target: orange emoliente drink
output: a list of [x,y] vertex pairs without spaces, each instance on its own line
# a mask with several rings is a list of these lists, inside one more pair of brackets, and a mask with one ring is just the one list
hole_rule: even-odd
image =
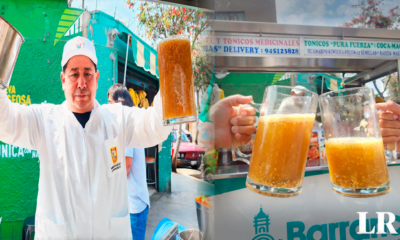
[[[255,139],[248,177],[255,182],[269,187],[286,188],[284,189],[300,188],[296,193],[289,195],[276,195],[269,193],[255,191],[262,194],[283,197],[287,197],[296,195],[300,193],[302,182],[304,175],[306,162],[315,115],[313,114],[295,114],[281,115],[277,114],[264,116],[260,118]],[[254,189],[247,184],[248,188],[254,191]]]
[[158,63],[159,71],[160,89],[163,106],[163,116],[164,120],[169,119],[180,119],[178,123],[185,122],[185,117],[192,117],[190,121],[196,120],[196,110],[194,92],[194,87],[192,73],[191,50],[190,42],[188,36],[182,35],[178,35],[161,41],[157,46]]
[[[364,189],[378,187],[389,183],[389,178],[386,160],[384,153],[384,147],[382,138],[352,137],[344,137],[342,138],[331,138],[325,142],[329,168],[330,177],[333,184],[339,187],[355,189]],[[387,191],[382,194],[389,192]]]

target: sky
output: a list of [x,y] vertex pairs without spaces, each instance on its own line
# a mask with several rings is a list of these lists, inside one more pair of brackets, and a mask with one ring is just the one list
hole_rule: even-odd
[[[360,0],[276,0],[277,19],[278,23],[310,25],[341,26],[343,22],[348,21],[360,11],[351,7],[353,5],[359,3]],[[97,9],[112,15],[116,14],[116,18],[128,21],[130,20],[130,24],[133,25],[137,22],[133,11],[125,6],[126,0],[85,0],[85,7],[90,11],[95,10],[97,1]],[[382,0],[382,5],[380,5],[380,9],[386,14],[390,8],[400,5],[400,0]],[[73,0],[72,7],[81,8],[82,4],[82,0]]]
[[[360,2],[360,0],[276,0],[277,18],[278,23],[291,24],[310,25],[333,26],[339,26],[348,21],[359,13],[359,9],[352,8],[352,6]],[[400,0],[382,0],[382,4],[378,7],[385,15],[389,9],[400,5]]]

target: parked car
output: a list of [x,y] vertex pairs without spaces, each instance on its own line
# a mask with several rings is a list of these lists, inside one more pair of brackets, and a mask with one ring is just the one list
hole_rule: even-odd
[[[181,140],[180,144],[179,153],[177,157],[177,166],[180,167],[185,166],[189,166],[195,169],[197,169],[201,164],[202,159],[205,153],[205,149],[195,144],[190,142],[183,130],[181,133]],[[172,149],[171,160],[175,151],[177,138],[177,128],[174,128],[171,133]]]

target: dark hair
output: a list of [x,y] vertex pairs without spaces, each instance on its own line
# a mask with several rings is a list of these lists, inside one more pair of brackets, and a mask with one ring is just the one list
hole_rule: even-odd
[[[64,73],[65,73],[66,69],[67,66],[69,61],[67,61],[67,63],[63,66],[62,71]],[[93,60],[92,62],[95,68],[95,72],[97,72],[97,68],[96,64],[94,64]]]
[[107,95],[109,97],[110,95],[117,104],[119,102],[123,104],[121,105],[132,107],[134,106],[133,101],[130,94],[125,86],[119,83],[117,84],[115,84],[109,88]]

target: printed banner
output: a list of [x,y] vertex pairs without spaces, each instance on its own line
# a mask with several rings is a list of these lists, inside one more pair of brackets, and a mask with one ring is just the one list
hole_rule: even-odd
[[[246,188],[213,196],[211,198],[214,211],[215,221],[211,223],[215,228],[214,239],[283,240],[306,240],[367,239],[400,239],[400,211],[399,207],[400,189],[400,166],[393,166],[388,168],[392,190],[386,195],[368,198],[353,198],[340,195],[332,190],[329,174],[325,174],[305,177],[303,183],[303,190],[300,195],[288,198],[282,198],[270,197],[255,193]],[[393,229],[399,234],[391,234],[386,227],[383,234],[377,232],[378,216],[377,212],[386,212],[394,215]],[[360,225],[358,212],[366,213],[365,225],[368,234],[358,234]]]
[[387,42],[365,41],[343,40],[316,39],[305,39],[304,42],[305,50],[304,54],[307,55],[330,56],[353,56],[365,58],[400,58],[400,42]]
[[205,51],[214,53],[216,57],[217,56],[255,56],[262,57],[268,55],[299,55],[300,43],[300,38],[283,38],[261,37],[234,36],[230,36],[218,35],[211,39],[211,38],[207,40],[208,45],[204,48]]
[[39,156],[39,154],[37,152],[37,151],[24,148],[20,148],[20,147],[8,144],[2,143],[0,143],[0,159],[15,158],[27,158],[25,157],[38,158]]

